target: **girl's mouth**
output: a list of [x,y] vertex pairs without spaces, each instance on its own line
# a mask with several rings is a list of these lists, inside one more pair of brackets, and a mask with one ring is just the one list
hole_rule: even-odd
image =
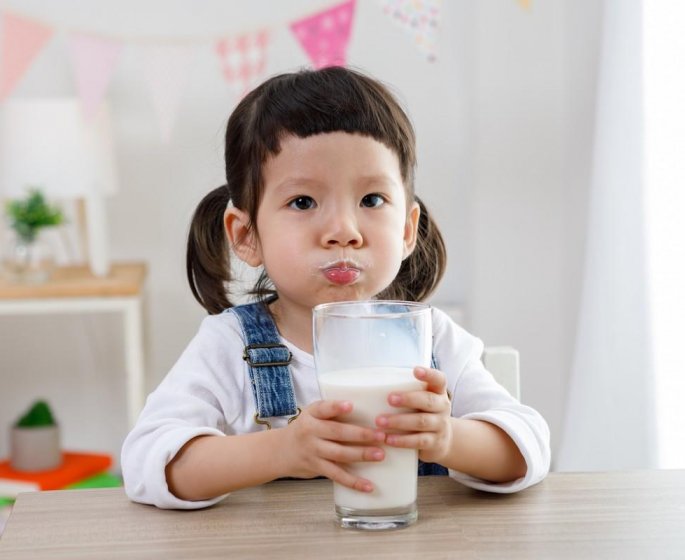
[[327,280],[338,285],[348,285],[354,283],[359,277],[361,272],[358,268],[352,267],[343,263],[338,263],[338,264],[324,268],[322,271]]

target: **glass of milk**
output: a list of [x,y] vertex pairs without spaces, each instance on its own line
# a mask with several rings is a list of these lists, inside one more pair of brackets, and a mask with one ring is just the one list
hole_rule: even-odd
[[[374,428],[376,417],[385,413],[394,414],[404,410],[387,404],[390,392],[420,390],[426,385],[413,376],[414,366],[430,367],[432,347],[431,308],[425,304],[411,302],[374,300],[323,304],[315,307],[313,317],[314,352],[318,380],[323,398],[329,400],[347,400],[353,403],[353,411],[339,419],[343,421]],[[410,449],[402,449],[384,446],[385,456],[384,461],[351,463],[346,467],[355,474],[371,481],[375,487],[372,493],[365,493],[334,483],[335,510],[342,527],[369,530],[397,529],[408,526],[417,519],[416,499],[418,451]]]

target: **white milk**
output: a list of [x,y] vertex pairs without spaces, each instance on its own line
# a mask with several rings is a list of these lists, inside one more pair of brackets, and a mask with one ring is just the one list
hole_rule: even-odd
[[[412,368],[380,367],[358,369],[340,370],[319,375],[319,385],[326,400],[347,400],[353,402],[353,412],[340,418],[344,421],[364,426],[375,427],[375,419],[378,415],[388,413],[397,413],[410,410],[390,406],[387,400],[390,393],[396,391],[411,391],[424,389],[425,383],[415,379]],[[346,468],[356,475],[370,480],[374,485],[374,491],[370,493],[353,490],[338,484],[334,484],[334,499],[337,506],[359,510],[370,510],[394,508],[412,504],[416,498],[418,451],[413,449],[404,449],[382,446],[385,452],[385,459],[380,462],[362,462],[349,464]]]

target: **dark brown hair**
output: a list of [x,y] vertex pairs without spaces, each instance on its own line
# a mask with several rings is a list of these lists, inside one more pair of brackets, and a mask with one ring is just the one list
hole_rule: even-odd
[[[226,184],[215,189],[205,196],[194,213],[188,239],[186,264],[189,283],[194,296],[211,315],[233,306],[228,295],[231,276],[228,245],[224,230],[223,217],[228,202],[247,213],[252,224],[256,224],[256,217],[263,190],[262,166],[268,157],[279,153],[281,139],[288,134],[304,138],[317,134],[341,131],[368,136],[384,144],[397,154],[408,202],[416,200],[421,208],[416,249],[403,262],[396,278],[378,297],[388,299],[423,301],[434,291],[443,275],[446,263],[446,253],[442,236],[424,205],[414,193],[414,174],[416,163],[414,130],[407,116],[389,90],[381,83],[357,71],[342,67],[330,67],[319,70],[304,70],[272,77],[244,97],[229,118],[225,140]],[[274,292],[264,270],[251,293],[262,299]]]

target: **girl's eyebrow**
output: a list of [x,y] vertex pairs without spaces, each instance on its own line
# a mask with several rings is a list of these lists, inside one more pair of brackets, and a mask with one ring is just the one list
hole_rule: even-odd
[[[319,180],[304,176],[300,177],[295,176],[286,178],[276,185],[274,189],[276,193],[285,193],[302,188],[309,188],[315,189],[323,187],[323,182]],[[395,186],[402,187],[401,181],[399,184],[391,175],[382,173],[380,174],[368,175],[359,177],[356,181],[356,184],[364,188],[381,187],[391,187]]]
[[276,193],[277,192],[292,190],[296,190],[302,187],[316,188],[316,187],[320,186],[320,182],[316,180],[306,177],[287,177],[275,186]]
[[397,184],[399,183],[391,176],[386,174],[379,174],[375,175],[363,176],[358,183],[368,186],[376,185],[391,186],[398,185],[396,186],[401,186],[401,183]]

